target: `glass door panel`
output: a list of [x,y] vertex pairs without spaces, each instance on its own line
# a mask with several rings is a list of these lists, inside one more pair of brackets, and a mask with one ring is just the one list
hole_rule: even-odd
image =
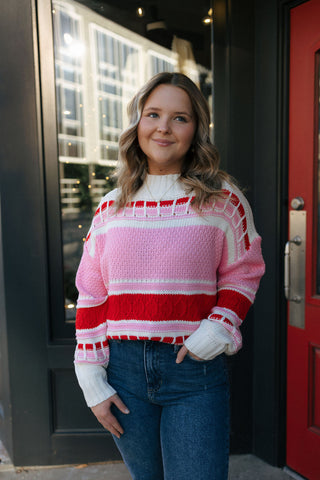
[[[117,164],[119,135],[127,123],[126,108],[129,101],[137,90],[153,75],[162,71],[183,71],[201,86],[211,106],[212,78],[211,65],[197,63],[192,55],[186,60],[181,57],[187,46],[191,53],[193,43],[175,38],[172,49],[159,44],[93,11],[85,6],[87,2],[75,2],[71,0],[54,0],[52,4],[56,97],[61,221],[62,229],[65,311],[64,323],[74,323],[77,294],[75,286],[75,275],[82,252],[84,239],[90,226],[92,216],[102,197],[115,186],[114,171]],[[211,36],[207,26],[203,25],[199,19],[199,31],[205,31],[209,41],[206,47],[209,52]],[[107,5],[101,2],[101,12]]]

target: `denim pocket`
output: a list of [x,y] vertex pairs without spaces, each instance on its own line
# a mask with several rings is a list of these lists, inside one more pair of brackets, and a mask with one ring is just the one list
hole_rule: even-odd
[[186,357],[187,357],[191,360],[197,363],[204,363],[208,361],[209,360],[199,359],[199,360],[195,358],[191,355],[189,351],[188,350]]

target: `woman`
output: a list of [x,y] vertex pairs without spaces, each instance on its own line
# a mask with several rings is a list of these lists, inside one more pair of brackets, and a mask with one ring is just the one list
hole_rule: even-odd
[[84,251],[77,275],[79,295],[76,325],[78,343],[75,355],[76,373],[88,405],[104,427],[111,432],[133,479],[142,480],[224,480],[228,477],[229,431],[229,391],[224,354],[235,354],[242,344],[239,328],[254,298],[264,266],[260,248],[260,237],[256,233],[249,204],[226,174],[219,170],[219,156],[209,137],[209,112],[205,99],[192,81],[180,73],[160,73],[151,79],[135,96],[128,107],[130,125],[120,138],[120,164],[117,189],[107,194],[100,203],[84,246]]

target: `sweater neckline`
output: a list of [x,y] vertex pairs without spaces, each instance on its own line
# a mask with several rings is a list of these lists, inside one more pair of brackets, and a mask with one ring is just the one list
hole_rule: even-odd
[[185,195],[185,191],[183,183],[179,180],[180,174],[155,175],[147,174],[143,184],[136,194],[134,196],[133,200],[135,201],[140,200],[153,201],[161,199],[162,200],[168,200],[178,198],[182,195]]

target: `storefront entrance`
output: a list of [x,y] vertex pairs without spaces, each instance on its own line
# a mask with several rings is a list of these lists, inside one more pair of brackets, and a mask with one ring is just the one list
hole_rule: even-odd
[[288,314],[287,427],[287,465],[310,480],[320,479],[320,293],[320,229],[319,134],[320,26],[320,0],[311,0],[291,9],[289,137],[289,240],[286,246],[285,259],[285,291],[288,302]]
[[[104,430],[86,405],[74,374],[73,361],[77,291],[75,287],[75,276],[92,217],[102,197],[115,186],[114,172],[117,164],[119,135],[127,124],[126,109],[129,101],[140,87],[152,76],[163,71],[181,71],[196,81],[212,106],[211,26],[210,1],[203,0],[201,6],[191,5],[177,18],[169,2],[144,3],[142,7],[125,2],[108,1],[45,0],[37,3],[40,58],[45,177],[48,238],[48,269],[50,280],[50,316],[48,320],[49,342],[48,348],[49,368],[50,435],[53,463],[88,462],[119,459],[119,454],[109,433]],[[197,34],[190,31],[191,19],[197,18],[193,27]]]

